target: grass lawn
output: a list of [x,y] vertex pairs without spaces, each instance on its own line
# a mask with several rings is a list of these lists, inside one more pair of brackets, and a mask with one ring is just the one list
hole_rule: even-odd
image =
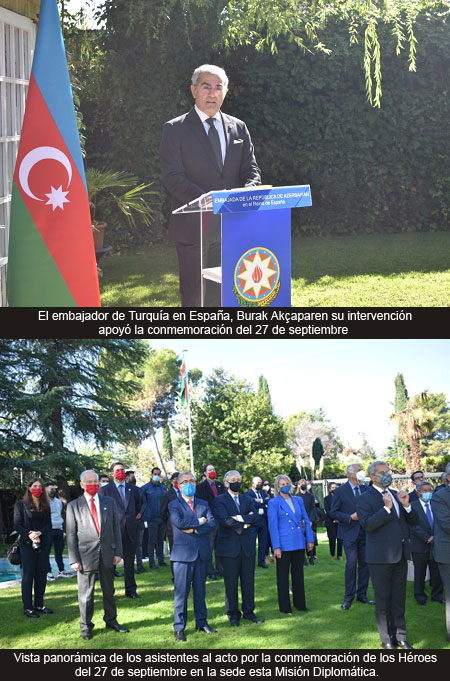
[[[314,567],[305,567],[305,583],[308,612],[295,611],[292,617],[279,613],[277,601],[275,565],[266,570],[256,568],[255,580],[256,614],[266,620],[259,626],[242,619],[239,628],[230,627],[224,611],[224,580],[207,581],[208,622],[219,634],[212,636],[195,631],[191,596],[188,613],[187,643],[175,642],[173,631],[173,593],[169,567],[137,575],[138,590],[141,600],[132,601],[123,596],[123,580],[117,579],[118,621],[130,629],[130,633],[121,635],[106,629],[103,625],[100,588],[97,584],[94,619],[96,626],[91,641],[81,640],[78,620],[79,614],[75,579],[60,579],[47,585],[45,604],[55,610],[54,614],[32,620],[23,616],[20,587],[0,590],[1,611],[0,648],[73,649],[183,649],[359,649],[380,648],[373,607],[355,602],[349,611],[342,611],[340,607],[343,595],[345,561],[330,561],[326,536],[323,530],[319,535],[318,560]],[[419,649],[433,649],[450,648],[446,641],[445,606],[431,601],[424,607],[417,605],[413,597],[412,583],[409,583],[406,613],[409,643]],[[370,587],[368,597],[374,596]]]
[[[384,307],[426,307],[450,305],[450,230],[449,232],[333,237],[294,237],[292,244],[292,305],[300,307]],[[174,245],[161,244],[140,251],[107,256],[100,262],[103,274],[100,280],[103,306],[155,307],[179,305],[177,258]]]

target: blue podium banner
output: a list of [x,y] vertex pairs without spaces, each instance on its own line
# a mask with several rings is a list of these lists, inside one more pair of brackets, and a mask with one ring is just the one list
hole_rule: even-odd
[[253,307],[278,306],[289,307],[291,303],[291,244],[290,209],[280,210],[278,205],[278,213],[242,212],[222,215],[222,306],[227,307]]
[[267,188],[250,187],[247,189],[243,189],[211,192],[212,204],[212,209],[215,214],[219,214],[287,209],[312,205],[311,194],[309,185],[302,185],[300,186],[294,186]]

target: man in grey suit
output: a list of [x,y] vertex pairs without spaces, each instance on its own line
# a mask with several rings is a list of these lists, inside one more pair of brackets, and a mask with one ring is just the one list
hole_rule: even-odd
[[122,542],[117,510],[114,500],[108,497],[98,497],[98,474],[92,470],[87,470],[80,475],[80,485],[84,491],[83,495],[68,504],[66,516],[66,528],[69,559],[72,569],[77,572],[81,636],[84,640],[92,638],[94,602],[94,588],[97,570],[103,595],[104,617],[106,627],[125,634],[129,630],[117,623],[117,613],[114,595],[114,568],[120,562],[122,555]]
[[434,558],[438,565],[440,573],[446,594],[446,616],[447,638],[450,643],[450,485],[450,463],[448,463],[445,470],[447,485],[435,492],[431,500],[434,523]]
[[[256,162],[249,132],[244,122],[221,112],[220,108],[227,92],[228,78],[224,70],[214,65],[204,64],[195,70],[192,77],[191,92],[196,105],[187,113],[164,124],[160,150],[160,158],[163,183],[172,197],[172,211],[207,192],[261,184],[260,172]],[[181,215],[171,215],[169,223],[169,238],[175,242],[179,262],[181,298],[183,307],[199,306],[201,302],[200,255],[200,225],[198,212]],[[204,242],[203,267],[220,266],[220,219],[214,215],[209,224],[203,223]],[[205,298],[204,304],[221,304],[210,299]]]

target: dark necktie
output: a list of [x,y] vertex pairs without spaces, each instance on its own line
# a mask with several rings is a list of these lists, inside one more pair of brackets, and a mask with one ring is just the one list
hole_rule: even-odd
[[95,504],[94,497],[91,497],[90,501],[91,503],[91,512],[96,530],[97,530],[97,534],[100,535],[100,528],[97,510]]
[[360,486],[356,486],[354,489],[354,493],[356,497],[360,496],[361,493],[359,487]]
[[235,495],[233,498],[239,513],[240,515],[240,506],[239,502],[238,495]]
[[211,484],[211,488],[213,493],[216,498],[217,495],[217,491],[214,481]]
[[434,530],[434,525],[432,516],[431,512],[428,501],[426,504],[425,502],[426,515],[430,525],[432,533]]
[[222,153],[219,135],[215,127],[216,118],[209,118],[205,120],[209,125],[208,139],[209,139],[212,149],[220,170],[222,170],[223,166]]
[[125,487],[122,483],[120,486],[119,484],[119,489],[121,494],[122,500],[124,503],[125,505]]

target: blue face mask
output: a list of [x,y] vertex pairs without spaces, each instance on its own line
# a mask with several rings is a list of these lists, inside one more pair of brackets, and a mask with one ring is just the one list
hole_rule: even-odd
[[190,483],[187,483],[182,485],[182,492],[186,497],[190,497],[194,496],[195,492],[195,488],[194,484]]
[[427,503],[428,502],[432,499],[432,492],[422,493],[422,500]]
[[391,473],[387,473],[380,476],[379,479],[380,486],[384,488],[388,488],[391,484],[393,479]]
[[160,478],[161,477],[157,475],[153,475],[152,478],[153,481],[155,482],[159,482]]
[[280,492],[282,492],[284,494],[289,494],[291,489],[291,486],[289,485],[285,485],[280,488]]

